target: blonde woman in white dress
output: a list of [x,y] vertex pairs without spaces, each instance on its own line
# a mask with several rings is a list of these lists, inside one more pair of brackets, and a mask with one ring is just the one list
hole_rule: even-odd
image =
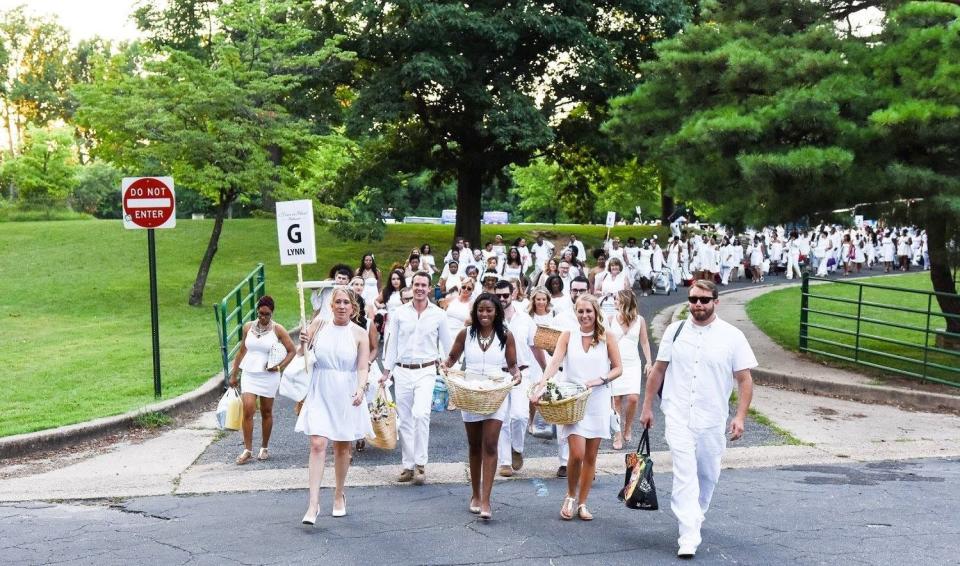
[[[294,357],[295,347],[284,327],[272,321],[275,304],[271,297],[265,295],[257,302],[257,321],[244,324],[240,345],[240,349],[235,359],[229,382],[231,387],[236,387],[239,383],[242,393],[243,414],[242,427],[244,450],[236,460],[236,464],[243,465],[253,458],[252,448],[253,418],[259,401],[262,429],[261,447],[257,456],[258,460],[266,460],[270,457],[268,448],[273,426],[273,404],[279,385],[282,372]],[[279,363],[272,367],[268,367],[271,349],[278,343],[283,344],[287,354]],[[241,368],[243,372],[239,382],[236,376]]]
[[303,524],[314,525],[319,515],[319,493],[328,443],[333,442],[335,478],[332,516],[339,517],[346,515],[345,479],[350,465],[351,447],[354,442],[373,434],[365,396],[367,386],[370,349],[368,331],[352,322],[351,318],[359,307],[355,292],[347,288],[337,286],[331,296],[332,321],[315,320],[302,336],[301,343],[312,350],[315,358],[311,383],[295,427],[296,432],[302,432],[310,437],[308,484],[309,497],[307,510],[302,520]]
[[609,383],[622,374],[621,359],[617,341],[608,335],[602,322],[597,298],[586,293],[577,299],[574,308],[579,328],[573,337],[568,330],[561,334],[553,356],[539,383],[531,395],[531,401],[537,403],[543,395],[547,381],[556,375],[562,363],[564,370],[564,381],[580,384],[593,390],[587,402],[584,419],[573,425],[558,425],[558,437],[565,440],[569,447],[567,466],[567,492],[560,513],[562,519],[571,520],[575,515],[585,522],[594,519],[586,505],[595,475],[597,454],[602,440],[610,437],[611,399]]
[[[645,369],[650,369],[652,360],[647,325],[643,317],[639,315],[636,297],[630,289],[617,293],[615,303],[617,311],[614,317],[608,321],[608,329],[617,336],[623,371],[622,375],[611,384],[611,392],[613,403],[613,410],[619,415],[622,431],[614,434],[613,448],[618,450],[623,448],[624,442],[630,443],[632,439],[631,429],[643,391],[642,377]],[[642,350],[643,362],[640,356]]]
[[[513,335],[506,328],[504,310],[498,299],[493,294],[483,293],[475,301],[470,315],[471,325],[459,331],[447,358],[442,364],[443,369],[450,369],[463,355],[466,373],[509,379],[516,385],[522,381],[517,365],[516,347]],[[490,499],[494,478],[497,468],[499,435],[503,422],[507,417],[508,403],[507,398],[493,414],[485,415],[462,411],[462,417],[467,434],[470,475],[472,493],[469,505],[470,512],[477,514],[484,520],[492,518]],[[507,368],[508,377],[504,375],[503,368]]]

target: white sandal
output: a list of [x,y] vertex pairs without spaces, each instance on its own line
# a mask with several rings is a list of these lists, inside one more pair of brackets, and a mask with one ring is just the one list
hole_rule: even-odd
[[247,449],[244,449],[240,456],[237,457],[235,461],[237,465],[242,465],[246,463],[253,458],[253,452]]
[[269,451],[267,447],[261,447],[258,454],[257,459],[261,461],[269,460],[270,456]]

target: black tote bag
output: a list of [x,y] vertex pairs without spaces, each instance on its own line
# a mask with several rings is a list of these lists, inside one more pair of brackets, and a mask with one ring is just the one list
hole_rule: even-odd
[[644,429],[636,452],[625,455],[626,468],[625,473],[624,485],[617,497],[629,508],[644,510],[658,510],[658,502],[653,475],[653,462],[650,456],[649,429]]

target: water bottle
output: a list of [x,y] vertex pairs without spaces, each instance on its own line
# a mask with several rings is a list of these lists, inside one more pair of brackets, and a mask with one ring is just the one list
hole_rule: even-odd
[[432,405],[432,412],[441,412],[445,411],[448,404],[448,390],[446,385],[442,378],[437,378],[435,382],[435,386],[433,390]]

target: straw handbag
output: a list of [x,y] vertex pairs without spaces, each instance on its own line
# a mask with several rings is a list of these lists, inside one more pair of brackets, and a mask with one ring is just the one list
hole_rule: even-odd
[[559,329],[543,325],[538,325],[534,337],[534,346],[552,354],[563,331]]
[[508,376],[498,379],[479,374],[466,373],[458,370],[448,369],[443,374],[443,379],[447,386],[450,399],[458,408],[466,411],[483,415],[490,415],[497,411],[513,387],[513,382]]
[[389,398],[389,394],[386,390],[385,386],[381,384],[374,401],[370,406],[371,424],[374,434],[366,437],[367,443],[377,448],[391,450],[395,448],[397,443],[397,419],[395,406]]

